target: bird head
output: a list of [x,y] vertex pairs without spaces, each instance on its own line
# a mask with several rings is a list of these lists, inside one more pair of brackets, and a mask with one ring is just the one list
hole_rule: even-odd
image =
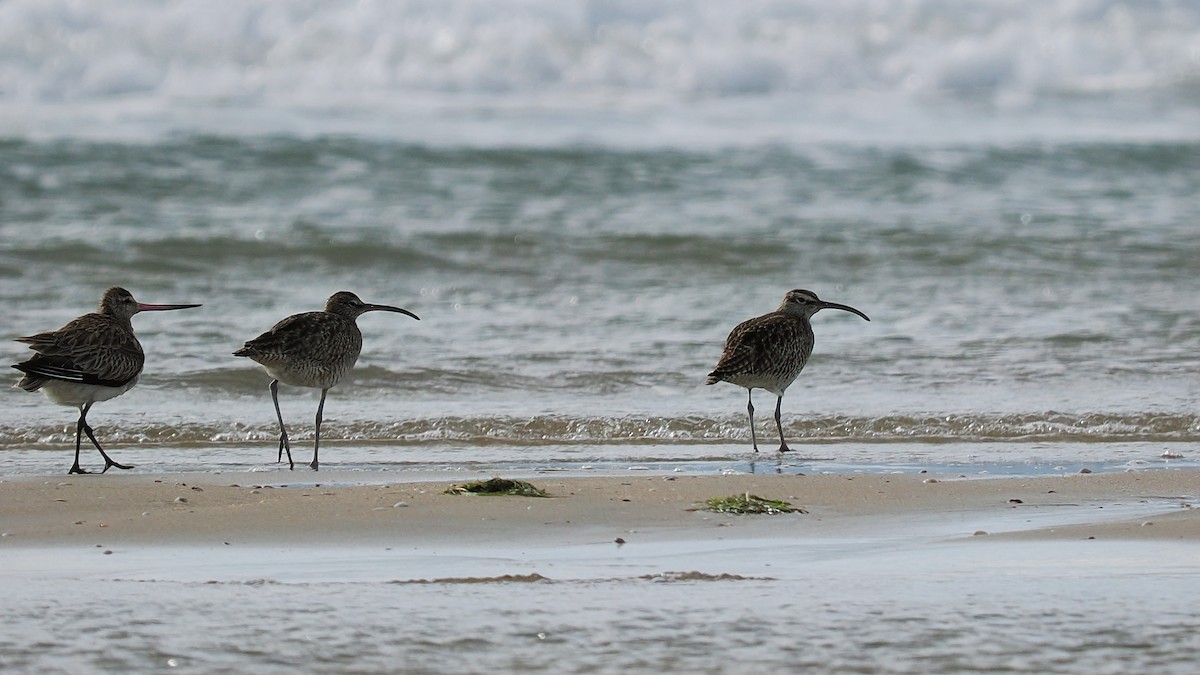
[[341,291],[330,296],[326,303],[324,311],[353,320],[364,313],[372,311],[387,311],[405,314],[415,319],[419,320],[418,316],[408,310],[394,306],[365,303],[354,293],[347,291]]
[[787,293],[779,309],[782,312],[803,317],[807,319],[822,309],[836,309],[853,313],[868,321],[871,321],[864,313],[850,306],[820,300],[816,294],[810,291],[801,289],[795,289]]
[[99,313],[112,316],[119,319],[127,320],[137,313],[144,311],[164,311],[199,307],[199,304],[153,304],[139,303],[128,290],[120,287],[112,287],[106,291],[102,297],[99,307]]

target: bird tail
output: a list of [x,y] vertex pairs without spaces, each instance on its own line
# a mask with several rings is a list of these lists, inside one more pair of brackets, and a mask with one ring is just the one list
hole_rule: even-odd
[[708,375],[705,384],[708,385],[712,385],[717,383],[723,381],[723,377],[721,375],[718,371],[714,371]]
[[28,392],[34,392],[41,388],[46,381],[45,378],[38,377],[24,369],[25,363],[12,365],[12,367],[21,371],[25,375],[13,386]]

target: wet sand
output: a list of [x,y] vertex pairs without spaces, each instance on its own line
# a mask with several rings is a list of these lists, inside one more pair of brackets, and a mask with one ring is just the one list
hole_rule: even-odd
[[[445,495],[449,481],[396,482],[395,476],[365,472],[243,472],[11,477],[0,480],[0,589],[9,609],[0,619],[0,667],[7,672],[291,671],[435,673],[450,663],[460,672],[748,672],[960,672],[1193,672],[1195,651],[1196,555],[1200,541],[1200,471],[1166,470],[984,479],[924,474],[522,476],[555,496],[548,498]],[[707,498],[746,493],[790,502],[808,513],[738,516],[695,510]]]
[[[264,474],[95,475],[7,478],[0,483],[0,548],[70,544],[299,544],[452,543],[465,546],[500,544],[572,545],[622,539],[627,542],[701,540],[717,537],[782,538],[906,535],[940,538],[981,537],[1023,540],[1109,538],[1200,540],[1200,510],[1190,507],[1200,493],[1200,471],[1153,471],[1016,478],[966,478],[920,474],[903,475],[546,477],[530,478],[552,498],[444,494],[451,482],[371,484],[357,473],[353,485],[332,474],[294,476],[310,482],[260,483]],[[747,493],[788,502],[808,513],[770,516],[734,516],[697,510],[707,498]]]

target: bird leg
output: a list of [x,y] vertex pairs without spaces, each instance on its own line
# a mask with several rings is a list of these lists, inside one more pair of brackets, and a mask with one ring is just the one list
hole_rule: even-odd
[[128,470],[134,467],[131,465],[125,465],[117,462],[107,455],[94,436],[92,428],[85,423],[84,427],[84,431],[105,460],[105,469],[100,473],[105,473],[109,468],[114,467],[124,470]]
[[85,423],[85,415],[88,406],[80,406],[81,414],[77,424],[76,445],[74,463],[68,474],[86,474],[90,472],[84,470],[80,467],[79,458],[82,434]]
[[294,465],[290,451],[290,445],[284,424],[278,400],[278,380],[276,379],[270,383],[270,388],[281,431],[279,443],[279,452],[277,458],[277,463],[281,461],[283,453],[286,450],[289,461],[289,469],[294,469]]
[[134,466],[121,464],[112,459],[104,450],[97,440],[92,429],[86,421],[86,415],[92,404],[90,402],[81,408],[81,415],[77,427],[77,451],[75,465],[72,469],[72,473],[86,473],[79,468],[78,461],[78,454],[80,442],[79,433],[81,431],[86,434],[89,439],[100,453],[105,461],[105,467],[101,473],[105,473],[110,468],[115,467],[126,471]]
[[318,455],[320,435],[320,428],[322,420],[322,416],[323,408],[328,388],[324,388],[321,393],[321,397],[315,419],[315,429],[314,452],[313,458],[310,467],[315,471],[319,469]]
[[781,453],[791,451],[785,441],[781,423],[781,412],[782,394],[777,399],[777,404],[774,416],[779,434],[781,444],[778,450]]
[[748,389],[748,403],[747,407],[754,451],[758,452],[754,422],[753,413],[754,415],[754,407],[752,401],[752,389]]

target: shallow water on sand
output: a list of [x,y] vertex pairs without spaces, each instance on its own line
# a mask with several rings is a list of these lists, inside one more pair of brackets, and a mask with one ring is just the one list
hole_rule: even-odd
[[[249,445],[138,446],[122,450],[119,458],[134,465],[132,475],[201,474],[255,475],[258,482],[350,484],[390,481],[458,480],[471,475],[518,477],[537,475],[673,475],[871,473],[928,473],[979,476],[1062,475],[1082,472],[1162,470],[1200,468],[1200,443],[1125,442],[1092,444],[1075,442],[1041,443],[828,443],[793,446],[796,451],[782,455],[772,451],[753,453],[738,445],[723,444],[623,445],[544,445],[536,446],[444,444],[435,453],[405,444],[366,444],[342,442],[322,446],[322,470],[314,473],[307,465],[311,458],[311,445],[297,445],[293,450],[295,469],[290,471],[286,460],[276,463],[277,445]],[[69,450],[47,449],[7,451],[5,476],[65,475],[64,458],[69,459]],[[83,465],[98,471],[104,464],[84,458]]]
[[[472,547],[471,543],[334,547],[233,545],[220,547],[141,547],[14,549],[0,575],[0,587],[11,610],[0,621],[0,664],[7,670],[119,671],[161,669],[202,672],[225,668],[280,672],[297,669],[343,672],[704,672],[789,671],[918,673],[1008,670],[1027,672],[1190,672],[1197,645],[1195,543],[1074,541],[997,544],[967,534],[975,526],[996,532],[1029,526],[1024,514],[982,520],[965,517],[910,523],[899,533],[883,519],[840,538],[766,539],[735,537],[682,542],[658,541],[655,532],[619,532],[628,543],[618,546],[603,532],[593,544]],[[1107,505],[1112,519],[1160,513],[1178,503]],[[1093,510],[1043,514],[1039,526],[1097,517]]]

